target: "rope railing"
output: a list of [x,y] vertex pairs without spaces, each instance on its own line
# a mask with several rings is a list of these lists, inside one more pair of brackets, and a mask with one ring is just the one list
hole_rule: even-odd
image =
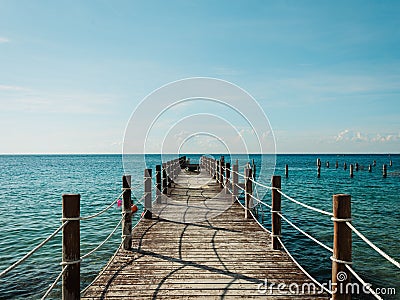
[[290,225],[298,231],[322,247],[331,252],[333,252],[333,249],[327,246],[312,236],[301,229],[284,216],[283,214],[279,213],[277,214]]
[[107,236],[105,240],[100,243],[100,244],[90,251],[84,255],[83,255],[79,258],[82,260],[87,257],[94,253],[95,252],[105,244],[111,237],[116,231],[122,222],[123,218],[123,216],[119,221],[118,223],[108,236]]
[[297,200],[296,200],[282,192],[281,190],[277,189],[278,193],[280,193],[282,196],[291,201],[308,209],[322,214],[327,215],[332,217],[333,215],[333,213],[328,212],[314,207],[303,203]]
[[56,236],[58,232],[64,228],[68,223],[68,222],[69,221],[65,222],[60,226],[51,234],[34,248],[26,254],[20,259],[11,265],[0,273],[0,278],[2,277],[22,263],[26,260],[34,253],[41,248],[49,241],[54,237]]
[[[275,213],[282,219],[297,231],[304,235],[323,248],[331,253],[335,253],[333,248],[329,247],[319,240],[303,230],[289,219],[280,211],[273,211],[271,206],[262,201],[258,194],[257,186],[273,191],[275,191],[286,199],[307,209],[331,217],[332,221],[345,223],[352,231],[373,249],[395,266],[400,268],[400,264],[373,243],[354,227],[351,223],[351,218],[335,218],[333,213],[317,208],[299,201],[282,192],[279,184],[279,189],[273,186],[269,186],[258,182],[252,178],[230,169],[231,174],[235,174],[250,181],[255,186],[254,195],[251,186],[248,193],[246,191],[247,187],[241,187],[238,182],[234,182],[232,178],[227,178],[223,175],[224,182],[221,184],[229,193],[233,195],[233,191],[228,186],[235,186],[250,197],[245,198],[245,203],[243,204],[239,201],[237,201],[244,210],[248,210],[249,214],[261,228],[276,238],[283,249],[292,260],[306,276],[324,291],[332,295],[335,292],[333,292],[320,283],[313,277],[302,267],[288,250],[284,244],[280,235],[273,235],[263,224],[258,221],[258,215],[256,217],[252,210],[257,209],[257,205],[263,205],[271,209],[271,214]],[[382,299],[373,289],[370,284],[366,284],[364,280],[357,274],[351,266],[351,262],[331,256],[331,258],[335,263],[344,264],[352,275],[377,299]],[[257,203],[251,210],[248,204],[249,199],[255,200]],[[257,210],[257,214],[260,212],[264,217],[265,212],[261,209]],[[227,168],[221,169],[227,172]],[[238,200],[238,196],[236,194],[236,200]]]
[[350,265],[346,264],[345,265],[345,266],[351,273],[363,286],[365,288],[377,299],[382,300],[384,299],[382,298],[372,289],[371,285],[366,283],[354,270]]
[[54,281],[50,286],[43,296],[42,296],[41,300],[42,300],[46,299],[52,290],[54,289],[61,277],[65,272],[68,266],[69,265],[65,265],[62,270]]
[[349,222],[345,222],[348,227],[358,236],[373,249],[390,262],[397,267],[400,268],[400,263],[395,260],[387,254],[374,244],[360,232]]
[[287,254],[302,272],[311,280],[316,284],[323,290],[328,293],[332,295],[333,294],[331,290],[330,290],[320,283],[305,270],[291,254],[287,249],[279,236],[277,239],[281,245],[284,250]]

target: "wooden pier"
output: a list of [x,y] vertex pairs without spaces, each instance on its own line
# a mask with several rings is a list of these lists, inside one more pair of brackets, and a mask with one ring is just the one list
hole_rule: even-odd
[[[271,236],[251,218],[246,219],[243,208],[236,202],[232,203],[232,195],[203,170],[199,172],[183,172],[178,175],[168,190],[153,207],[151,219],[143,218],[132,231],[132,244],[130,250],[119,249],[99,276],[83,294],[81,299],[177,299],[200,298],[206,299],[241,298],[247,299],[262,297],[269,299],[329,299],[328,294],[322,293],[316,294],[311,291],[303,293],[301,287],[303,283],[312,284],[311,280],[301,271],[286,253],[281,250],[273,250],[271,244]],[[289,290],[289,285],[297,285],[300,289],[298,293]]]

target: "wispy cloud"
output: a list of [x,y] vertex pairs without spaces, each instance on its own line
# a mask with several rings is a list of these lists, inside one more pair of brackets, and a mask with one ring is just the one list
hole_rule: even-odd
[[334,138],[336,142],[355,142],[378,143],[382,143],[400,141],[400,133],[361,133],[363,132],[347,129],[345,129],[337,134]]
[[24,91],[28,91],[31,90],[25,87],[19,86],[5,85],[1,85],[0,83],[0,91],[13,91],[17,92]]
[[0,37],[0,43],[8,43],[11,41],[7,38],[5,37]]

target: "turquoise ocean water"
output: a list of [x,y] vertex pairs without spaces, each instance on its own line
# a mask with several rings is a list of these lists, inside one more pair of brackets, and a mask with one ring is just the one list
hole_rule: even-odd
[[[121,177],[124,172],[120,155],[24,155],[12,156],[2,155],[0,161],[0,272],[33,248],[56,229],[61,223],[61,194],[66,193],[81,193],[81,215],[86,216],[101,210],[114,200],[121,191]],[[353,224],[383,250],[398,261],[400,260],[400,155],[312,155],[277,155],[275,175],[282,175],[282,190],[293,198],[327,211],[332,210],[332,195],[336,193],[347,193],[352,195]],[[61,269],[61,233],[21,265],[0,279],[0,299],[40,299]],[[385,299],[400,299],[400,270],[388,262],[353,234],[353,255],[354,267],[365,280],[377,287],[396,288],[397,296],[381,296]],[[321,282],[326,282],[330,279],[331,254],[283,222],[282,236],[287,247],[307,270]],[[333,226],[329,217],[312,212],[283,199],[281,211],[297,225],[331,247]],[[81,222],[81,254],[85,254],[104,240],[118,222],[121,215],[120,208],[116,206],[97,218]],[[121,238],[119,229],[111,240],[81,264],[81,289],[90,283],[107,261],[120,243]],[[143,169],[134,167],[131,171],[133,187],[138,189],[134,195],[140,198],[142,193]],[[360,164],[360,170],[354,173],[354,178],[349,178],[349,169],[343,170],[343,162]],[[258,170],[270,160],[267,156],[252,155]],[[159,163],[160,156],[148,155],[146,159],[148,166],[152,168]],[[318,156],[322,161],[321,178],[316,177],[316,160]],[[267,191],[257,188],[258,195],[270,203],[270,195]],[[48,298],[60,299],[60,283]],[[257,173],[258,181],[269,184],[270,177]],[[134,155],[129,158],[132,164],[143,161],[143,156]],[[382,166],[388,163],[388,178],[382,178]],[[268,212],[265,218],[259,217],[266,227],[270,227]],[[284,165],[289,164],[289,178],[284,177]],[[248,159],[244,155],[239,157],[239,164],[244,165]],[[371,174],[368,167],[375,159],[377,163]],[[188,155],[193,163],[199,160],[199,155]],[[330,161],[330,168],[325,167],[325,161]],[[339,161],[339,169],[335,168],[335,161]],[[389,160],[393,160],[393,166],[389,168]],[[168,158],[177,158],[173,154]],[[364,295],[360,299],[369,299]]]

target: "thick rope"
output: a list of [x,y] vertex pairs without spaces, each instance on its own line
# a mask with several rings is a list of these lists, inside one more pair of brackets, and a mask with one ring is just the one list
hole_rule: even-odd
[[250,209],[249,211],[250,213],[253,218],[258,225],[265,231],[270,234],[271,234],[271,231],[270,231],[263,226],[257,219],[254,215]]
[[123,190],[121,194],[109,205],[106,208],[99,212],[89,216],[81,217],[80,216],[80,220],[86,220],[97,217],[98,216],[102,214],[111,208],[120,198],[125,192],[125,190]]
[[250,181],[257,185],[265,188],[271,190],[275,189],[274,187],[265,185],[258,182],[251,178],[250,177]]
[[60,279],[61,277],[65,272],[68,266],[69,265],[65,265],[62,270],[46,292],[41,299],[42,300],[46,299],[47,297],[54,288]]
[[365,242],[372,248],[382,256],[385,258],[394,265],[399,268],[400,268],[400,263],[398,262],[388,255],[375,245],[362,234],[349,222],[346,222],[347,226],[354,232]]
[[309,234],[304,231],[294,224],[283,215],[282,214],[278,212],[277,214],[290,225],[301,233],[306,236],[310,239],[312,240],[322,247],[331,252],[333,252],[333,249],[327,246],[315,238],[313,237]]
[[103,242],[99,244],[99,245],[90,251],[86,254],[80,257],[81,260],[89,256],[96,251],[107,242],[116,231],[121,223],[123,219],[122,217],[116,226]]
[[[80,293],[82,294],[98,279],[105,271],[108,267],[113,261],[117,255],[118,253],[118,252],[123,244],[123,241],[121,241],[121,242],[117,249],[109,261],[106,265],[101,271],[88,286],[85,287]],[[143,218],[142,216],[132,228],[132,231],[137,227],[139,223]]]
[[310,279],[322,289],[327,292],[327,293],[332,294],[332,292],[320,283],[307,272],[294,258],[287,249],[283,243],[280,237],[276,237],[277,239],[280,243],[285,251],[292,260],[306,276]]
[[363,286],[363,287],[367,288],[370,292],[376,299],[383,300],[371,287],[371,285],[366,283],[351,267],[351,266],[346,264],[345,266],[352,274]]
[[281,195],[287,199],[304,207],[310,210],[318,212],[322,214],[328,215],[329,216],[333,216],[333,213],[327,212],[325,211],[311,206],[298,201],[292,198],[281,191],[282,190],[276,189]]
[[270,204],[265,203],[251,194],[249,194],[251,198],[255,200],[259,203],[269,208],[270,209],[273,207],[269,205]]
[[50,240],[67,224],[68,224],[68,221],[66,221],[59,227],[50,235],[37,246],[29,252],[19,260],[0,273],[0,278],[2,277],[10,271],[22,263],[27,259],[35,252],[38,250]]

